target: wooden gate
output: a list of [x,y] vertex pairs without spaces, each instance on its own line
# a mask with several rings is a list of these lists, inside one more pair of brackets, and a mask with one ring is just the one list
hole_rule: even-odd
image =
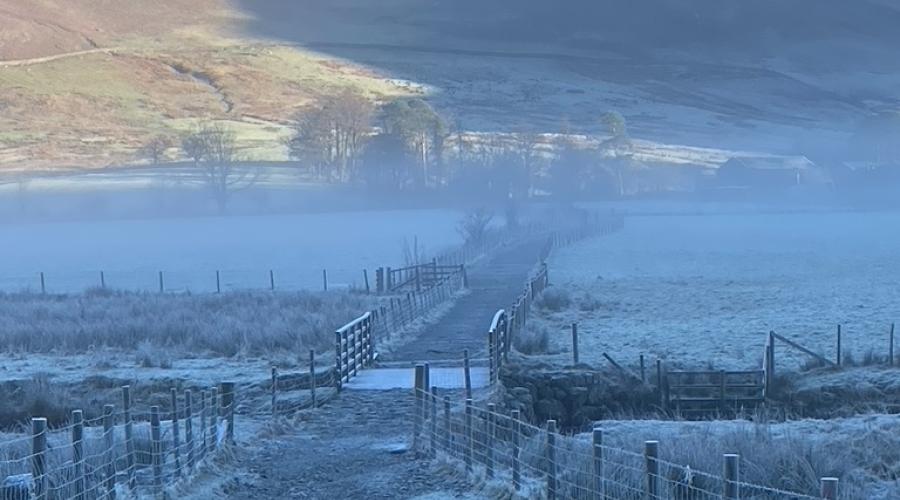
[[719,412],[723,413],[738,412],[743,409],[754,408],[765,401],[765,374],[763,370],[739,371],[668,371],[665,377],[665,386],[664,405],[678,413],[686,414]]

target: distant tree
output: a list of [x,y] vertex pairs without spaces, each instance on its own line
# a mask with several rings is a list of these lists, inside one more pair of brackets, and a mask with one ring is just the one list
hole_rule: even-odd
[[624,138],[628,137],[627,123],[624,117],[619,113],[615,111],[610,111],[603,114],[602,121],[607,128],[610,135],[614,138]]
[[206,149],[205,142],[201,126],[200,130],[184,135],[181,139],[181,147],[183,154],[197,164],[205,158]]
[[361,157],[359,169],[361,179],[372,189],[389,192],[401,190],[408,186],[417,167],[407,153],[406,146],[401,138],[393,135],[385,134],[378,134],[369,140]]
[[183,138],[182,145],[185,154],[193,159],[200,179],[204,184],[215,202],[220,213],[224,213],[234,192],[249,188],[257,182],[260,176],[258,169],[237,165],[240,160],[236,144],[236,133],[218,124],[204,124],[196,131]]
[[428,187],[431,177],[436,173],[430,171],[434,164],[441,165],[444,144],[447,133],[447,127],[440,115],[429,105],[421,99],[394,100],[382,108],[382,120],[385,133],[402,138],[409,152],[415,159],[421,170],[416,183]]
[[299,114],[296,119],[297,132],[288,142],[289,153],[292,158],[307,163],[322,177],[342,182],[352,181],[366,141],[371,133],[374,109],[372,103],[362,96],[349,90],[325,99],[320,107]]
[[561,197],[568,197],[576,195],[585,189],[585,181],[589,178],[591,169],[597,162],[596,151],[581,147],[569,138],[564,137],[557,140],[555,157],[551,162],[549,168],[549,187],[554,196]]
[[514,139],[515,143],[516,153],[520,156],[523,168],[527,177],[527,196],[531,196],[534,188],[534,183],[543,160],[540,154],[538,147],[542,142],[542,138],[539,134],[524,132],[515,134]]
[[138,151],[138,157],[149,160],[154,165],[158,165],[164,159],[166,152],[171,146],[171,142],[167,137],[161,136],[156,136],[147,141]]

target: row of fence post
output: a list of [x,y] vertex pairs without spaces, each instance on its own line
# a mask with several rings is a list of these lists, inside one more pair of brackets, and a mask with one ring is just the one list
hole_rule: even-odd
[[[200,420],[201,430],[198,447],[193,430],[194,407],[191,389],[184,391],[184,408],[182,414],[185,425],[185,446],[187,450],[186,462],[182,465],[179,420],[178,393],[175,388],[171,388],[171,402],[172,447],[174,458],[174,478],[181,478],[185,469],[189,475],[199,462],[218,447],[218,419],[226,423],[224,442],[230,445],[234,445],[235,383],[221,383],[218,388],[211,388],[207,405],[207,391],[200,391]],[[51,430],[45,417],[34,417],[32,421],[32,446],[31,475],[33,481],[34,497],[38,500],[46,500],[50,497],[48,461],[48,434]],[[101,484],[106,498],[115,498],[118,478],[116,469],[115,406],[110,404],[104,406],[101,420],[103,429],[103,463]],[[84,438],[85,420],[83,410],[73,410],[71,423],[72,466],[74,494],[70,498],[84,500],[87,489]],[[122,386],[124,438],[126,476],[125,483],[128,489],[133,492],[137,489],[134,469],[137,463],[134,441],[131,386]],[[150,407],[151,462],[154,490],[158,495],[163,490],[162,430],[159,405]]]
[[[484,433],[479,445],[479,452],[475,453],[475,406],[472,397],[465,397],[463,428],[463,462],[467,473],[471,474],[474,470],[476,455],[483,463],[485,476],[489,479],[496,478],[494,451],[498,430],[498,418],[506,419],[509,423],[511,447],[511,481],[514,491],[522,491],[521,444],[520,439],[523,423],[519,410],[512,410],[508,419],[498,414],[495,404],[489,403],[482,417]],[[418,364],[415,370],[415,404],[413,430],[413,447],[417,450],[427,448],[429,456],[435,457],[441,448],[451,456],[453,452],[453,437],[450,397],[445,395],[440,401],[435,386],[429,386],[429,368],[427,364]],[[545,491],[547,500],[554,500],[563,496],[560,490],[560,462],[557,453],[559,436],[556,420],[548,420],[546,424],[544,454]],[[660,441],[651,440],[644,443],[644,495],[650,499],[669,498],[662,485],[665,478],[660,469]],[[594,426],[591,435],[591,476],[590,487],[594,498],[607,499],[604,461],[608,458],[604,455],[603,432],[602,427]],[[736,454],[723,454],[721,497],[725,500],[737,500],[741,499],[740,456]],[[820,482],[820,496],[826,500],[837,500],[839,479],[825,476]],[[443,406],[443,417],[442,436],[438,436],[438,412],[439,400]],[[428,444],[419,439],[427,424]]]
[[[166,293],[166,274],[162,271],[158,271],[156,277],[156,285],[159,293]],[[38,273],[41,294],[47,294],[47,282],[45,272],[42,271]],[[274,270],[268,270],[268,288],[271,292],[276,290],[276,278]],[[215,288],[217,294],[223,292],[222,283],[222,276],[220,270],[215,270]],[[327,269],[322,269],[322,291],[328,291],[329,287],[329,281]],[[368,270],[362,269],[363,276],[364,288],[367,294],[371,292],[369,283]],[[104,271],[99,271],[99,284],[101,289],[107,289],[107,284],[106,275]]]

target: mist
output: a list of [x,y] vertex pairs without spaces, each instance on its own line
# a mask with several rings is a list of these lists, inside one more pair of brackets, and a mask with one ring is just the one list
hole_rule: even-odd
[[0,0],[0,399],[0,497],[77,499],[109,494],[188,498],[661,498],[896,498],[900,356],[894,344],[900,294],[900,58],[900,8],[892,0],[646,0],[642,1],[306,0],[19,1]]

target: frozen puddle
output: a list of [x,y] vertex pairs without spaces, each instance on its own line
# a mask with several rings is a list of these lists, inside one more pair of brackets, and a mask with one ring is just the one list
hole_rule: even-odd
[[[349,390],[376,390],[413,389],[415,380],[414,368],[377,368],[359,371],[361,372],[348,383],[342,387]],[[463,368],[435,368],[430,368],[430,385],[443,389],[461,389],[465,387]],[[471,367],[470,372],[472,388],[482,388],[488,386],[489,370],[485,367]]]

